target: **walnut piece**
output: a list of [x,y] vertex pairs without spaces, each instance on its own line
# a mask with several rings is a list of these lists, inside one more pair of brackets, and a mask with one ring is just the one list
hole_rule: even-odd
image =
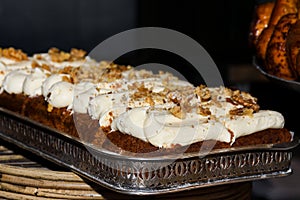
[[40,65],[35,61],[34,60],[31,64],[32,68],[39,68],[49,71],[51,71],[51,69],[48,65],[44,64]]
[[175,106],[171,108],[170,107],[169,112],[175,116],[176,117],[180,119],[184,119],[185,118],[185,114],[182,110],[180,106]]
[[209,90],[205,85],[201,85],[197,87],[196,86],[195,93],[199,98],[200,96],[200,100],[203,102],[206,102],[210,100],[211,99],[211,95]]
[[53,48],[49,49],[48,53],[50,56],[52,61],[55,62],[76,61],[80,60],[84,60],[86,53],[84,50],[72,48],[70,52],[70,53],[62,51],[57,48]]
[[72,83],[72,82],[71,78],[67,77],[68,76],[63,76],[62,78],[62,82],[63,81],[67,82]]
[[251,116],[252,118],[254,110],[250,108],[251,109],[247,108],[235,108],[237,109],[230,110],[229,113],[231,115],[243,116],[244,115]]
[[69,67],[65,67],[57,72],[60,74],[66,74],[70,75],[70,78],[66,77],[65,80],[66,81],[72,83],[78,83],[79,79],[78,81],[78,75],[80,68],[81,67],[73,67],[67,66]]
[[0,48],[0,57],[2,56],[13,60],[18,61],[28,60],[27,54],[25,54],[22,50],[18,49],[16,49],[11,47],[9,48],[3,48],[5,49]]
[[51,111],[55,108],[50,104],[48,104],[47,111],[49,112],[53,112]]
[[148,98],[147,96],[145,100],[146,102],[147,103],[151,106],[154,106],[155,104],[155,103],[151,97],[149,95]]
[[[133,93],[132,97],[133,99],[137,99],[149,96],[149,95],[151,91],[149,90],[147,90],[149,89],[145,87],[144,84],[138,85],[140,84],[134,84],[130,87],[127,88],[132,89],[136,88],[137,90],[137,91]],[[134,88],[131,88],[132,87]]]
[[73,60],[79,60],[84,59],[87,52],[81,49],[72,48],[70,52],[71,56]]
[[200,105],[197,107],[197,114],[204,115],[202,116],[207,116],[211,115],[210,109],[209,108],[205,108]]
[[131,66],[119,65],[112,63],[108,64],[104,70],[104,73],[102,75],[106,80],[107,81],[111,82],[112,81],[116,81],[114,80],[121,79],[123,77],[122,72],[126,71],[132,68]]
[[251,109],[255,112],[259,111],[260,108],[258,104],[257,103],[257,99],[253,97],[248,93],[239,91],[240,90],[234,90],[232,96],[232,100],[237,103],[244,106],[245,107]]

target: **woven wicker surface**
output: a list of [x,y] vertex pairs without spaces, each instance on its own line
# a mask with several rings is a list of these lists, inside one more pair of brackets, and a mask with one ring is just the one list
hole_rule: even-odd
[[81,178],[72,172],[54,165],[38,157],[27,152],[23,152],[17,148],[7,147],[6,143],[4,147],[0,145],[0,199],[26,199],[30,200],[59,199],[212,199],[250,199],[251,195],[251,183],[242,183],[217,186],[182,192],[171,194],[152,196],[136,196],[124,195],[113,192]]
[[72,172],[66,171],[59,171],[46,168],[42,165],[23,156],[24,155],[17,154],[13,151],[3,146],[0,146],[0,172],[1,176],[0,183],[0,198],[17,199],[103,199],[102,195],[97,192],[81,178]]

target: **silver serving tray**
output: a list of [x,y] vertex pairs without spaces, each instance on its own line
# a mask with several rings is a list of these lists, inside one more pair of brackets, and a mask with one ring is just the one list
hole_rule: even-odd
[[151,157],[147,158],[121,155],[98,148],[47,127],[7,110],[0,108],[0,137],[5,140],[45,158],[55,163],[63,166],[103,186],[120,193],[143,195],[168,193],[210,186],[277,177],[287,176],[292,172],[291,167],[292,151],[299,143],[299,139],[294,137],[292,141],[288,143],[277,145],[261,145],[239,148],[235,148],[216,150],[210,152],[204,155],[197,153],[192,153],[160,157]]

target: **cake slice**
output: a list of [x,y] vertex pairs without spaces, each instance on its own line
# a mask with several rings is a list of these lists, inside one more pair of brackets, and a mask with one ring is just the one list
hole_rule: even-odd
[[69,53],[53,48],[48,53],[36,54],[28,58],[21,50],[9,49],[1,49],[0,60],[0,106],[7,109],[18,113],[44,125],[58,130],[73,137],[79,138],[96,146],[120,153],[130,152],[135,153],[159,153],[196,152],[202,149],[239,147],[253,145],[282,143],[291,141],[291,133],[284,128],[284,117],[276,111],[261,110],[256,98],[245,92],[230,89],[222,86],[213,88],[202,85],[196,87],[186,81],[180,80],[169,73],[161,72],[157,74],[144,70],[136,70],[129,66],[118,65],[108,62],[98,62],[87,56],[83,50],[72,49]]

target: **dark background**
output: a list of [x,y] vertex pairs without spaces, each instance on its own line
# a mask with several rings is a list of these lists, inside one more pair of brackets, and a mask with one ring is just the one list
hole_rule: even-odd
[[[181,32],[194,39],[206,49],[219,68],[226,85],[230,84],[231,79],[228,74],[228,65],[244,63],[251,63],[253,54],[248,44],[248,35],[253,12],[256,1],[252,0],[212,0],[206,1],[196,0],[75,0],[0,0],[0,47],[13,47],[22,49],[30,55],[39,52],[46,52],[49,48],[54,47],[67,51],[74,47],[83,49],[89,52],[100,43],[109,37],[126,30],[138,27],[152,26],[168,28]],[[188,80],[197,85],[203,82],[200,76],[196,76],[194,68],[187,62],[179,56],[157,50],[139,50],[125,54],[115,62],[122,64],[129,64],[135,66],[146,63],[160,63],[171,66],[181,72]]]
[[0,0],[0,25],[1,29],[0,34],[0,45],[4,47],[12,46],[22,49],[30,54],[36,52],[47,51],[49,48],[54,46],[64,50],[68,50],[73,47],[81,48],[90,51],[99,43],[109,37],[122,31],[136,27],[151,26],[158,26],[173,29],[181,32],[191,37],[200,43],[211,55],[218,62],[240,62],[249,61],[250,57],[247,38],[254,5],[254,0],[215,0],[205,1],[189,0],[184,1],[164,0],[163,1],[155,0],[50,0],[41,1],[37,0]]
[[[208,52],[216,63],[223,77],[225,84],[228,86],[245,90],[257,97],[262,108],[276,110],[282,113],[286,119],[286,126],[299,134],[299,108],[300,96],[298,92],[274,83],[264,78],[252,65],[253,52],[248,43],[248,37],[250,24],[256,3],[263,1],[247,0],[212,0],[206,1],[198,0],[78,0],[0,0],[0,46],[20,48],[30,55],[39,52],[45,52],[52,47],[57,47],[68,52],[73,47],[84,49],[89,52],[102,41],[113,35],[132,28],[148,26],[155,26],[173,29],[188,35],[202,45]],[[202,79],[195,76],[189,69],[190,65],[178,56],[165,52],[154,50],[143,50],[125,54],[117,61],[123,64],[137,65],[152,62],[163,63],[182,70],[185,76],[195,84]]]

